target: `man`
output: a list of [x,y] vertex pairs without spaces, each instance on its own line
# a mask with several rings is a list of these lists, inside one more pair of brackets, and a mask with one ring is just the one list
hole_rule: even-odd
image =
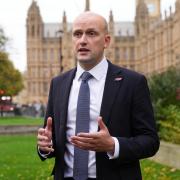
[[[92,179],[103,180],[138,180],[142,179],[140,170],[139,159],[146,158],[154,155],[157,151],[159,147],[159,141],[156,130],[152,107],[146,80],[144,76],[137,73],[114,65],[104,58],[104,49],[108,47],[110,42],[106,20],[100,15],[90,12],[84,12],[77,17],[73,23],[72,36],[74,53],[78,63],[76,68],[67,72],[60,76],[56,77],[52,80],[51,84],[45,123],[44,128],[40,128],[38,132],[38,151],[42,160],[55,156],[55,164],[53,172],[55,180],[71,179],[80,180]],[[86,81],[82,79],[85,73],[89,75],[85,85],[81,85]],[[87,92],[90,93],[80,102],[80,97]],[[85,130],[81,127],[85,125],[88,120],[89,128]],[[86,85],[86,91],[82,90]],[[83,108],[83,112],[78,112]],[[79,124],[79,119],[83,119]]]

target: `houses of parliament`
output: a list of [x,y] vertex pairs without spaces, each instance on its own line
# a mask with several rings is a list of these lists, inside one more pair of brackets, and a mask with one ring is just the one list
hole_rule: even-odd
[[[166,11],[163,19],[160,10],[161,0],[136,0],[136,12],[134,22],[115,22],[114,20],[113,11],[110,11],[108,20],[109,27],[109,31],[112,40],[110,46],[106,51],[106,57],[117,65],[134,70],[149,76],[155,73],[160,73],[167,70],[168,67],[180,65],[180,0],[176,0],[175,4],[175,8],[174,12],[170,7],[168,14]],[[30,103],[35,101],[46,103],[51,79],[55,76],[64,72],[72,68],[77,64],[73,56],[71,39],[72,23],[68,22],[68,18],[65,11],[62,16],[62,21],[56,24],[52,23],[44,23],[37,2],[33,0],[29,8],[26,21],[27,33],[27,71],[25,75],[25,89],[19,101],[23,103]],[[90,0],[85,0],[85,11],[91,10],[90,7]]]

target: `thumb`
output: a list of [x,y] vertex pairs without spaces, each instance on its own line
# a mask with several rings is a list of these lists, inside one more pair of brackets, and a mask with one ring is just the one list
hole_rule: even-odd
[[45,129],[48,131],[52,131],[52,118],[50,117],[48,117],[46,127]]
[[106,126],[103,121],[101,116],[99,116],[98,119],[98,124],[100,128],[100,130],[104,130],[107,129]]

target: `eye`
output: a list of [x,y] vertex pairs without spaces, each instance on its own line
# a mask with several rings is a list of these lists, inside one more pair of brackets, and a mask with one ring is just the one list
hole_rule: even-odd
[[95,31],[91,31],[87,32],[87,35],[91,37],[93,37],[97,34],[96,33]]
[[73,35],[74,37],[79,38],[83,35],[82,34],[81,32],[74,32]]

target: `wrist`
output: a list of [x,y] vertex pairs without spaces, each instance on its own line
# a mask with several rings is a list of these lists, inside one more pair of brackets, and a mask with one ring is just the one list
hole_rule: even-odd
[[116,137],[112,137],[114,141],[114,149],[113,153],[111,152],[112,153],[107,152],[107,154],[110,160],[111,159],[115,159],[119,157],[120,145],[118,139]]
[[115,150],[115,142],[113,138],[114,137],[110,137],[110,144],[108,152],[109,153],[113,155]]

